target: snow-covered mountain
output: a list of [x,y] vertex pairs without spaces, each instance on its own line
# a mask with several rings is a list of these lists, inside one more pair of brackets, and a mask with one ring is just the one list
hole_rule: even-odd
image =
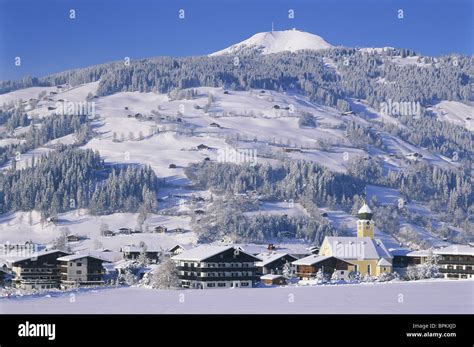
[[216,56],[220,55],[241,53],[246,51],[251,52],[256,50],[263,54],[269,54],[282,52],[286,51],[293,52],[301,50],[320,50],[334,47],[322,38],[322,37],[306,32],[294,29],[290,30],[265,32],[257,33],[248,39],[233,45],[217,52],[210,54],[210,56]]
[[[29,240],[47,245],[65,230],[83,236],[83,240],[74,245],[73,250],[107,248],[118,252],[121,246],[145,242],[147,246],[167,249],[177,243],[190,244],[197,242],[195,215],[213,216],[224,200],[206,185],[196,185],[187,169],[196,164],[235,164],[244,174],[248,163],[257,163],[274,167],[290,161],[312,162],[324,168],[324,178],[343,174],[356,183],[369,171],[370,176],[385,172],[409,175],[417,168],[435,167],[446,172],[461,172],[463,153],[469,154],[468,144],[474,106],[458,97],[467,93],[456,82],[468,64],[467,58],[459,57],[456,66],[447,57],[436,60],[391,47],[359,49],[359,53],[334,47],[319,36],[296,30],[259,33],[246,40],[210,55],[223,58],[196,57],[175,59],[171,70],[168,58],[137,61],[124,69],[122,62],[73,71],[72,75],[66,72],[41,80],[37,84],[16,81],[0,84],[0,172],[9,173],[36,165],[43,154],[58,150],[60,144],[98,152],[106,166],[149,166],[163,184],[156,192],[159,208],[145,217],[133,209],[114,209],[98,215],[89,213],[88,207],[58,210],[56,221],[45,221],[38,210],[13,208],[0,215],[0,242],[22,242]],[[425,186],[408,189],[411,181],[401,189],[395,175],[389,185],[376,177],[367,179],[365,193],[368,200],[379,212],[376,234],[388,247],[401,245],[439,247],[466,237],[470,221],[452,222],[433,201],[421,194]],[[320,216],[338,231],[348,234],[355,232],[357,220],[346,206],[353,202],[322,204],[313,210],[297,201],[290,203],[274,192],[275,200],[268,200],[252,195],[229,190],[239,204],[249,200],[252,204],[242,205],[242,215],[250,219],[260,215],[290,217]],[[83,121],[79,130],[48,121],[71,105],[78,109],[84,104],[94,104],[95,116]],[[321,49],[318,54],[300,52],[291,56],[257,56],[262,64],[247,64],[246,69],[229,69],[229,62],[236,54],[250,60],[256,58],[245,54],[267,54]],[[126,227],[146,232],[109,238],[101,234],[103,224],[113,231]],[[422,124],[413,104],[422,103],[421,95],[434,100],[424,103],[434,117],[424,117]],[[161,225],[171,230],[184,229],[185,233],[146,233]],[[427,74],[431,76],[422,87],[423,93],[410,86],[411,81],[421,80]],[[314,56],[314,66],[301,64],[300,56]],[[345,60],[355,55],[362,58],[358,64],[347,67]],[[435,72],[439,65],[449,72],[440,79]],[[35,130],[41,126],[51,129],[41,133],[40,143]],[[377,61],[377,72],[364,77],[373,67],[372,61]],[[363,95],[380,95],[371,104]],[[456,193],[451,200],[460,201],[464,193]],[[430,146],[445,137],[445,145]],[[61,199],[70,203],[68,194],[61,194]],[[381,107],[392,103],[400,109]],[[285,70],[293,62],[295,71]],[[15,158],[17,149],[21,154],[21,161]],[[287,242],[300,243],[301,239],[291,239]],[[464,128],[449,128],[450,123]],[[433,130],[422,132],[421,126]],[[351,88],[362,84],[361,90]],[[432,118],[443,124],[431,123]]]

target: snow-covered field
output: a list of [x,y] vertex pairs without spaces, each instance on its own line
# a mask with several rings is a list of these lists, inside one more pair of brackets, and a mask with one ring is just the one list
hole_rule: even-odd
[[6,298],[0,299],[0,313],[7,314],[93,314],[106,313],[110,314],[129,313],[151,314],[155,313],[168,314],[194,314],[198,313],[209,314],[269,314],[274,313],[329,314],[472,314],[474,310],[474,280],[433,280],[431,281],[384,283],[370,284],[313,286],[309,287],[298,286],[240,289],[188,290],[173,290],[169,291],[140,288],[113,288],[57,294],[39,297]]

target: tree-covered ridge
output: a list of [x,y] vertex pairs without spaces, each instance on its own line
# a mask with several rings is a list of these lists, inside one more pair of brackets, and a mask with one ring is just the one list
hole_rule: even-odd
[[324,205],[333,206],[338,204],[342,207],[347,207],[357,202],[358,196],[363,195],[365,186],[371,184],[397,189],[408,200],[414,200],[427,203],[433,211],[443,214],[446,221],[450,221],[456,225],[461,225],[474,210],[474,194],[470,175],[462,169],[445,169],[422,162],[415,163],[405,170],[385,172],[380,161],[372,157],[365,160],[359,159],[350,161],[347,174],[334,173],[325,168],[311,162],[300,161],[284,162],[280,165],[273,167],[268,164],[260,164],[256,166],[209,162],[194,164],[187,168],[186,175],[199,187],[219,191],[237,193],[242,193],[255,190],[265,199],[278,201],[291,199],[295,201],[311,200],[320,206]]
[[278,200],[287,199],[297,199],[304,196],[322,204],[340,202],[346,198],[363,192],[364,182],[359,178],[351,177],[350,175],[332,172],[326,168],[312,162],[300,161],[285,161],[281,165],[273,166],[268,164],[246,165],[239,165],[227,163],[207,162],[190,165],[186,170],[187,176],[200,187],[209,188],[237,193],[255,190],[268,199]]
[[92,213],[103,214],[118,212],[133,212],[143,205],[150,210],[156,208],[156,193],[158,186],[156,176],[150,167],[134,166],[120,167],[106,166],[98,153],[91,150],[83,150],[64,146],[37,159],[33,166],[20,170],[11,170],[0,174],[0,212],[37,210],[42,212],[44,216],[54,216],[59,213],[79,208],[90,208]]
[[[206,86],[246,90],[253,88],[302,92],[312,99],[331,106],[338,106],[338,101],[348,97],[367,99],[372,106],[378,107],[380,103],[389,99],[400,101],[415,101],[425,105],[440,100],[448,100],[469,101],[471,97],[469,84],[474,74],[474,65],[470,56],[449,56],[436,58],[420,57],[420,64],[398,64],[389,59],[396,55],[403,57],[414,54],[406,50],[396,50],[368,53],[352,48],[335,48],[323,51],[303,51],[296,53],[283,53],[264,55],[253,54],[240,56],[194,57],[177,58],[161,57],[132,61],[128,64],[122,61],[69,71],[37,79],[28,78],[18,81],[8,81],[0,82],[0,93],[35,85],[55,85],[69,83],[73,85],[100,80],[98,95],[107,95],[124,91],[154,91],[165,93],[178,89]],[[337,70],[325,63],[328,58],[336,65]],[[386,83],[379,83],[382,78]]]
[[21,135],[16,137],[22,142],[18,144],[11,144],[0,148],[0,165],[4,164],[18,153],[23,153],[41,146],[54,139],[74,133],[76,136],[76,144],[84,144],[90,137],[92,132],[89,118],[85,115],[58,115],[54,114],[48,117],[31,119],[27,118],[26,113],[19,113],[15,110],[11,112],[10,111],[0,112],[0,115],[5,115],[8,120],[6,124],[11,123],[18,124],[18,119],[27,119],[19,125],[29,125],[29,129]]

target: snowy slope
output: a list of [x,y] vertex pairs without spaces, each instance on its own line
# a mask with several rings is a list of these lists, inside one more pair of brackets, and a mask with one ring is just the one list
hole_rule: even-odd
[[[73,250],[78,251],[93,250],[99,241],[103,247],[118,251],[122,245],[138,244],[142,240],[150,247],[167,249],[178,243],[195,243],[197,239],[193,232],[159,234],[157,233],[140,233],[129,235],[117,235],[113,237],[104,237],[100,235],[100,224],[105,223],[110,230],[117,231],[120,227],[136,228],[138,213],[117,213],[101,216],[92,216],[87,214],[85,210],[78,210],[59,214],[57,223],[41,223],[39,213],[33,211],[30,218],[29,212],[18,212],[11,214],[0,215],[0,243],[10,242],[15,243],[30,240],[36,243],[48,244],[61,234],[62,228],[67,228],[70,233],[80,235],[84,239],[70,244]],[[170,216],[149,214],[144,224],[145,228],[148,224],[150,232],[156,226],[164,226],[169,229],[182,228],[189,230],[190,217],[184,216]]]
[[280,31],[264,32],[258,33],[246,40],[214,53],[210,54],[210,56],[216,56],[228,54],[238,54],[247,50],[251,51],[256,50],[263,54],[269,54],[282,52],[286,51],[293,52],[301,50],[315,50],[328,49],[334,47],[319,36],[294,29],[292,30]]
[[429,109],[435,112],[439,120],[449,122],[461,126],[465,127],[472,132],[474,131],[474,106],[465,104],[455,101],[442,101]]
[[[97,150],[107,163],[149,164],[159,177],[164,179],[171,186],[159,192],[160,209],[173,209],[174,217],[150,216],[149,226],[164,225],[189,228],[189,204],[181,204],[179,195],[189,195],[203,192],[189,191],[189,181],[184,173],[184,168],[190,164],[200,162],[207,158],[213,161],[218,160],[219,150],[230,148],[240,149],[245,148],[255,149],[259,163],[267,162],[273,165],[287,159],[312,161],[324,166],[334,172],[346,172],[350,159],[369,155],[383,160],[386,166],[396,170],[411,164],[411,153],[420,153],[429,164],[447,167],[458,165],[447,158],[410,144],[388,133],[378,133],[387,149],[357,147],[351,144],[345,133],[344,126],[352,121],[365,126],[371,126],[373,122],[389,122],[398,126],[403,126],[396,117],[385,115],[371,108],[363,101],[349,100],[355,114],[344,115],[336,109],[320,105],[299,94],[262,90],[232,91],[221,88],[195,87],[196,95],[192,99],[172,100],[166,94],[131,92],[123,92],[93,99],[99,119],[94,121],[93,126],[97,135],[82,147]],[[84,214],[78,217],[68,213],[60,216],[61,221],[58,225],[40,226],[38,218],[30,226],[26,212],[0,216],[0,241],[19,241],[31,239],[37,242],[49,242],[60,234],[60,227],[68,227],[72,232],[86,235],[88,239],[79,244],[81,248],[91,248],[97,239],[106,247],[116,249],[121,245],[141,241],[141,236],[101,240],[98,230],[101,223],[106,222],[112,228],[136,226],[136,214],[118,214],[96,218]],[[53,112],[46,108],[59,100],[84,101],[89,93],[95,94],[98,86],[98,81],[79,86],[56,89],[47,98],[52,101],[40,102],[37,108],[27,113],[48,116]],[[31,159],[52,150],[51,146],[60,143],[72,144],[75,136],[68,135],[23,154],[16,168],[22,168],[31,165]],[[262,203],[261,210],[248,213],[302,215],[306,212],[302,209],[286,208],[286,202]],[[377,195],[379,202],[395,204],[400,195],[395,190],[368,187],[368,195]],[[51,92],[51,88],[45,87],[12,92],[2,95],[0,99],[11,101],[28,96],[35,97],[42,91]],[[330,211],[328,218],[340,229],[343,223],[355,231],[355,219],[340,211]],[[464,118],[472,112],[472,107],[455,102],[443,102],[437,105]],[[405,229],[413,230],[421,239],[436,245],[441,241],[423,229],[405,225]],[[317,122],[316,128],[300,127],[297,123],[302,112],[311,113]],[[167,245],[179,240],[175,238],[159,239],[152,235],[146,235],[146,241],[154,245]],[[422,215],[430,214],[428,208],[413,203],[408,207],[420,209]],[[390,237],[377,230],[377,236],[392,244],[397,242]],[[20,141],[20,139],[8,138],[0,140],[0,146]],[[190,233],[180,241],[188,243],[197,236]],[[201,143],[212,148],[200,151],[195,148]],[[28,129],[24,127],[15,129],[15,135]],[[298,149],[292,152],[283,151],[286,146]],[[2,169],[10,168],[11,162],[7,162]],[[144,118],[134,118],[139,112]],[[177,168],[169,168],[170,164],[175,164]],[[218,123],[217,127],[210,124]]]

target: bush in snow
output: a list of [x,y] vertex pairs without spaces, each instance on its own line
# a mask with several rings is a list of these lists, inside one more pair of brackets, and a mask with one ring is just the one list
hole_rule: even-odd
[[394,280],[399,279],[399,276],[397,272],[392,272],[394,273],[383,273],[378,276],[377,281],[380,282],[385,282]]
[[361,280],[363,282],[374,282],[376,278],[370,275],[371,274],[366,274],[366,276],[365,274]]
[[178,271],[175,265],[173,260],[167,259],[157,267],[153,273],[151,281],[151,286],[156,289],[174,289],[179,287]]
[[360,272],[356,271],[351,271],[349,274],[349,279],[353,282],[360,282],[361,280],[361,276]]

